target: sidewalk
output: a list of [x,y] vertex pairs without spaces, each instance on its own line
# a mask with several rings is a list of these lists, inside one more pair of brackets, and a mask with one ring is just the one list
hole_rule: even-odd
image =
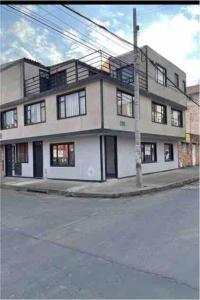
[[186,184],[198,181],[199,175],[199,166],[180,169],[146,175],[143,176],[143,187],[140,189],[136,188],[136,178],[132,177],[123,179],[111,179],[102,183],[95,183],[71,181],[60,180],[27,178],[13,177],[1,177],[1,188],[44,193],[61,195],[73,197],[88,197],[111,198],[115,198],[128,196],[132,196],[154,192],[182,186]]

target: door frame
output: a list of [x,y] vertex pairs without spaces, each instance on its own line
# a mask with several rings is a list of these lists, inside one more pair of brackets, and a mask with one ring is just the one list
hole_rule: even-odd
[[[33,141],[32,146],[33,144],[33,176],[34,178],[42,178],[44,177],[43,162],[43,141],[40,140],[40,141]],[[36,143],[37,143],[40,142],[42,145],[42,163],[41,161],[42,165],[42,176],[40,177],[36,176],[38,177],[35,176],[35,169],[36,171],[35,164],[35,147]]]
[[[5,175],[9,177],[13,176],[13,172],[14,168],[13,170],[13,165],[15,162],[15,145],[11,144],[6,144],[5,147]],[[12,162],[11,171],[11,175],[8,175],[7,169],[8,165],[7,160],[7,155],[8,151],[7,149],[9,145],[11,148],[11,158]],[[13,158],[13,154],[14,152],[14,156]]]
[[[104,144],[105,160],[105,177],[106,179],[111,178],[118,178],[118,158],[117,151],[118,153],[117,148],[117,136],[107,135],[105,135],[104,138]],[[112,137],[114,140],[114,158],[115,174],[113,176],[108,174],[107,173],[107,150],[106,152],[107,148],[106,149],[107,145],[106,137]]]

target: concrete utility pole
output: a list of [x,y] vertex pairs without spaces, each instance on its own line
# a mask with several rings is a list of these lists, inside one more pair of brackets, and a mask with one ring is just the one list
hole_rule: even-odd
[[137,39],[139,27],[137,24],[136,10],[137,9],[133,8],[133,29],[134,53],[134,83],[134,87],[135,103],[134,108],[135,106],[134,116],[135,114],[135,146],[136,152],[135,150],[136,166],[136,186],[140,188],[141,186],[142,188],[142,179],[141,158],[141,143],[140,122],[140,112],[139,85],[139,72],[138,74],[139,66],[139,58],[137,46]]

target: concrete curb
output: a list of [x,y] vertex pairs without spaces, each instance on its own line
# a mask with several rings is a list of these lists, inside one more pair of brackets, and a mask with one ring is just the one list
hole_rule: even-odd
[[199,177],[194,177],[192,178],[172,183],[169,184],[156,187],[152,187],[140,190],[130,192],[114,193],[103,193],[75,192],[70,192],[62,190],[36,188],[28,186],[27,187],[23,186],[15,186],[11,185],[1,184],[1,188],[6,189],[10,189],[18,191],[22,191],[38,193],[47,194],[51,194],[69,197],[93,198],[115,198],[126,197],[130,197],[152,193],[162,191],[179,187],[195,182],[199,180]]

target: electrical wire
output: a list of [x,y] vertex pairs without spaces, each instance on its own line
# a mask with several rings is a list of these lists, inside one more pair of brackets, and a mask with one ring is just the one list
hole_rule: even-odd
[[[156,63],[148,57],[144,51],[140,48],[139,47],[134,45],[128,41],[119,36],[112,32],[104,26],[101,25],[80,13],[75,10],[64,4],[62,4],[62,6],[78,15],[79,16],[89,21],[93,24],[94,24],[98,27],[108,32],[112,35],[116,37],[120,40],[130,45],[135,49],[135,48],[141,52],[152,65],[156,68]],[[190,100],[196,104],[198,106],[200,106],[198,103],[197,103],[188,95],[178,87],[176,85],[170,78],[166,76],[166,79],[180,92]],[[163,74],[164,74],[162,71],[160,72]]]
[[[77,40],[59,30],[55,28],[50,25],[49,24],[37,19],[29,14],[25,14],[27,13],[21,11],[10,5],[7,6],[15,10],[31,19],[36,21],[43,25],[48,27],[53,30],[71,39],[94,51],[99,51],[95,48],[92,48],[92,47],[85,44],[79,40]],[[168,79],[176,89],[177,89],[191,100],[197,105],[199,106],[192,98],[187,95],[180,89],[167,77],[167,81]],[[147,59],[148,59],[151,63],[156,69],[156,64],[151,60],[148,57],[144,51],[138,47],[137,47],[146,58]],[[104,29],[104,26],[100,25],[97,24],[96,22],[92,21],[97,26],[100,26],[100,28]],[[128,61],[120,60],[120,58],[116,58],[120,61],[124,63],[128,63],[126,62]],[[37,17],[45,19],[45,18],[38,15]],[[74,34],[67,32],[68,33],[75,36]],[[87,17],[86,16],[87,20],[91,20]],[[115,34],[114,35],[115,37],[119,37]],[[84,42],[86,41],[82,39]],[[54,23],[53,23],[54,25],[56,24]],[[121,39],[121,37],[118,38]],[[57,23],[56,25],[58,26]],[[130,44],[129,41],[128,43]],[[52,23],[51,21],[50,23]],[[110,32],[109,30],[108,32]],[[49,23],[49,20],[48,21]],[[154,79],[155,81],[155,78]]]

